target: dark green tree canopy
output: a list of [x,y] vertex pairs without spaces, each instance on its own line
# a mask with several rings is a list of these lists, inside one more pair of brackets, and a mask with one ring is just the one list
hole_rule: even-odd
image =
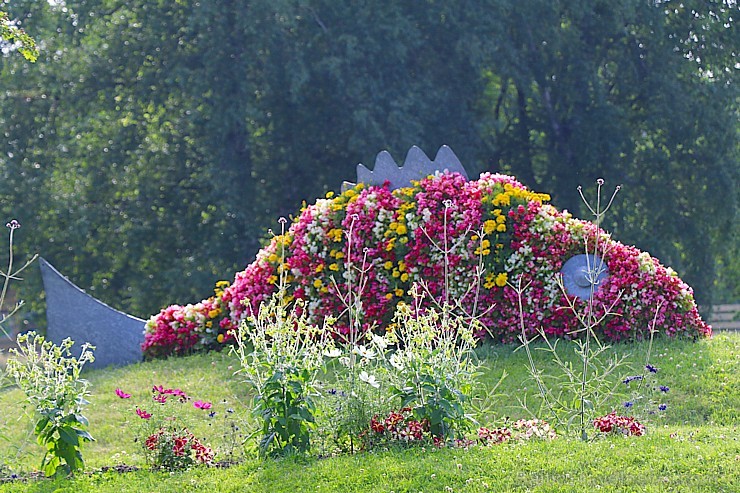
[[[269,0],[208,2],[127,0],[79,0],[54,3],[20,0],[8,7],[9,16],[31,26],[41,51],[35,65],[18,56],[1,57],[0,124],[4,133],[0,160],[0,212],[25,224],[18,248],[42,254],[80,286],[111,305],[145,317],[167,304],[202,299],[216,280],[229,278],[251,260],[267,230],[301,206],[353,177],[356,163],[372,164],[376,153],[387,148],[399,161],[413,144],[432,154],[442,143],[451,146],[473,177],[483,170],[511,173],[530,187],[552,193],[554,205],[582,214],[576,188],[600,177],[625,187],[609,228],[620,241],[638,245],[677,270],[696,290],[699,302],[711,302],[715,284],[731,286],[737,274],[737,218],[738,141],[736,71],[737,38],[731,35],[738,8],[733,1],[630,1],[474,0],[399,2],[395,1]],[[24,289],[41,292],[37,280],[24,284]]]

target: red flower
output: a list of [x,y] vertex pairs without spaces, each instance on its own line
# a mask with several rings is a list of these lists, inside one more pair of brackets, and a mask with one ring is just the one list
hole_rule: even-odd
[[162,435],[161,430],[160,432],[150,435],[145,441],[145,445],[148,450],[155,450],[158,444],[159,437]]
[[188,443],[188,436],[176,436],[174,439],[173,452],[176,456],[181,457],[185,455],[185,448]]

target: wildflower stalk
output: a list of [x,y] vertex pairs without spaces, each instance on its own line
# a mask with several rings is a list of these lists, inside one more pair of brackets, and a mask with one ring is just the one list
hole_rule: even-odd
[[588,255],[588,238],[584,237],[587,267],[586,275],[589,282],[589,297],[587,303],[587,323],[585,327],[585,349],[581,355],[583,366],[581,378],[580,415],[581,438],[585,441],[588,437],[586,427],[587,385],[589,378],[588,374],[591,351],[590,345],[593,337],[597,345],[602,346],[593,329],[598,324],[594,310],[594,296],[600,274],[603,272],[603,253],[599,251],[600,235],[600,227],[604,216],[611,206],[621,187],[616,187],[605,209],[601,211],[601,190],[604,183],[604,179],[597,179],[597,196],[595,207],[591,206],[583,194],[582,187],[578,186],[578,191],[582,200],[594,217],[594,223],[596,227],[595,243],[593,249],[593,258],[598,260],[599,266],[591,266],[591,259]]
[[570,428],[577,421],[581,439],[589,440],[590,415],[613,396],[619,384],[611,381],[614,373],[624,362],[626,357],[613,357],[606,361],[600,361],[610,346],[602,343],[594,331],[610,316],[615,315],[613,309],[622,296],[621,291],[609,306],[601,306],[603,313],[597,314],[594,296],[600,281],[600,276],[605,269],[604,261],[610,243],[601,241],[601,225],[604,216],[611,206],[620,187],[616,187],[606,207],[602,209],[602,193],[603,179],[598,179],[597,184],[597,198],[594,207],[587,201],[580,186],[578,191],[588,210],[594,215],[595,237],[593,245],[589,244],[588,235],[583,236],[586,261],[585,276],[589,284],[589,296],[583,308],[578,306],[576,298],[568,294],[561,275],[557,281],[567,304],[566,308],[572,312],[580,326],[568,335],[584,333],[582,338],[574,341],[576,354],[580,360],[580,371],[574,371],[573,367],[557,354],[557,343],[552,344],[541,327],[536,330],[546,345],[546,350],[560,369],[562,377],[559,392],[556,396],[543,380],[540,372],[536,367],[529,346],[537,336],[531,339],[527,335],[524,320],[522,297],[526,286],[521,288],[521,277],[517,286],[509,284],[518,294],[521,332],[519,339],[527,354],[530,374],[537,384],[542,403],[552,415],[559,426]]
[[645,364],[643,365],[642,372],[639,385],[638,386],[638,391],[644,386],[645,382],[645,377],[647,368],[649,368],[654,336],[656,329],[657,318],[663,303],[662,301],[659,301],[656,308],[653,319],[650,326],[650,335],[647,353],[646,352]]
[[[355,435],[366,429],[371,415],[370,408],[382,406],[382,402],[371,402],[378,401],[378,396],[373,393],[381,384],[375,379],[375,375],[363,370],[360,374],[360,366],[370,364],[374,354],[373,350],[367,351],[361,342],[366,337],[373,342],[372,330],[365,331],[362,326],[362,299],[366,286],[369,269],[368,258],[369,249],[364,247],[361,264],[357,266],[353,257],[355,225],[359,217],[354,213],[350,218],[349,228],[343,232],[347,240],[347,251],[344,264],[347,291],[343,293],[336,279],[332,276],[331,280],[335,292],[344,307],[341,317],[346,313],[349,321],[349,334],[345,337],[335,332],[336,338],[344,339],[345,345],[344,350],[349,353],[339,359],[346,368],[346,377],[340,377],[339,387],[345,389],[340,391],[347,399],[346,405],[347,413],[337,417],[337,436],[346,435],[349,440],[349,453],[355,453]],[[386,346],[381,347],[373,343],[374,350],[383,351]],[[363,377],[366,381],[360,384]],[[376,389],[369,389],[372,385]]]
[[[28,267],[38,257],[37,253],[21,267],[14,272],[14,232],[21,227],[20,223],[16,220],[12,220],[5,226],[10,230],[9,235],[9,256],[7,269],[4,273],[1,269],[0,274],[4,279],[2,289],[0,292],[0,311],[3,308],[8,290],[9,285],[11,280],[23,280],[17,276]],[[19,301],[9,312],[0,317],[0,329],[6,337],[10,338],[10,336],[3,326],[5,322],[23,306],[23,301]]]

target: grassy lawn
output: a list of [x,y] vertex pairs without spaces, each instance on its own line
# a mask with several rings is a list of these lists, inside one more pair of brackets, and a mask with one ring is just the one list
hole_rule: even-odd
[[[509,443],[489,448],[408,450],[317,459],[260,461],[230,444],[244,438],[254,426],[248,410],[249,397],[234,373],[238,362],[225,352],[143,363],[123,368],[88,372],[92,394],[89,407],[90,431],[97,440],[82,449],[90,473],[71,479],[0,483],[0,491],[68,491],[81,492],[172,491],[415,491],[739,491],[740,483],[740,334],[719,334],[710,340],[696,342],[665,340],[655,341],[651,362],[660,369],[660,381],[672,390],[664,397],[668,408],[662,422],[649,422],[647,436],[630,438],[612,437],[588,443],[562,437],[550,442]],[[154,473],[147,471],[140,444],[133,442],[142,421],[133,413],[134,401],[143,402],[154,384],[181,388],[194,398],[210,401],[216,414],[213,418],[187,404],[181,410],[197,436],[206,437],[223,460],[231,453],[243,456],[239,465],[224,469],[199,467],[183,473]],[[506,371],[507,375],[481,420],[484,425],[507,415],[514,419],[528,416],[517,403],[520,398],[533,402],[533,386],[527,375],[525,354],[507,346],[485,346],[478,352],[487,365],[481,389],[490,388]],[[21,394],[17,389],[0,390],[0,423],[8,440],[0,441],[0,457],[21,473],[37,469],[42,457],[34,440],[28,441],[30,419],[22,415]],[[636,369],[644,360],[647,344],[615,345],[612,351],[629,354]],[[144,468],[130,473],[93,472],[100,468],[123,463]],[[119,399],[114,392],[117,387],[135,395],[129,400]],[[545,353],[535,352],[543,368],[549,368]],[[573,353],[567,344],[560,344],[563,356]]]

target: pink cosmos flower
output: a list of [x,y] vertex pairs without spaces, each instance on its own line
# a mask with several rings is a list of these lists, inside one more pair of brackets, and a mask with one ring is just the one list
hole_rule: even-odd
[[198,400],[193,403],[194,408],[206,410],[211,409],[212,405],[210,402],[202,401],[203,400]]
[[131,394],[126,393],[119,388],[118,387],[115,391],[115,393],[119,398],[123,399],[127,399],[131,397]]
[[136,414],[141,418],[147,420],[151,418],[152,416],[153,415],[137,407],[136,410]]

